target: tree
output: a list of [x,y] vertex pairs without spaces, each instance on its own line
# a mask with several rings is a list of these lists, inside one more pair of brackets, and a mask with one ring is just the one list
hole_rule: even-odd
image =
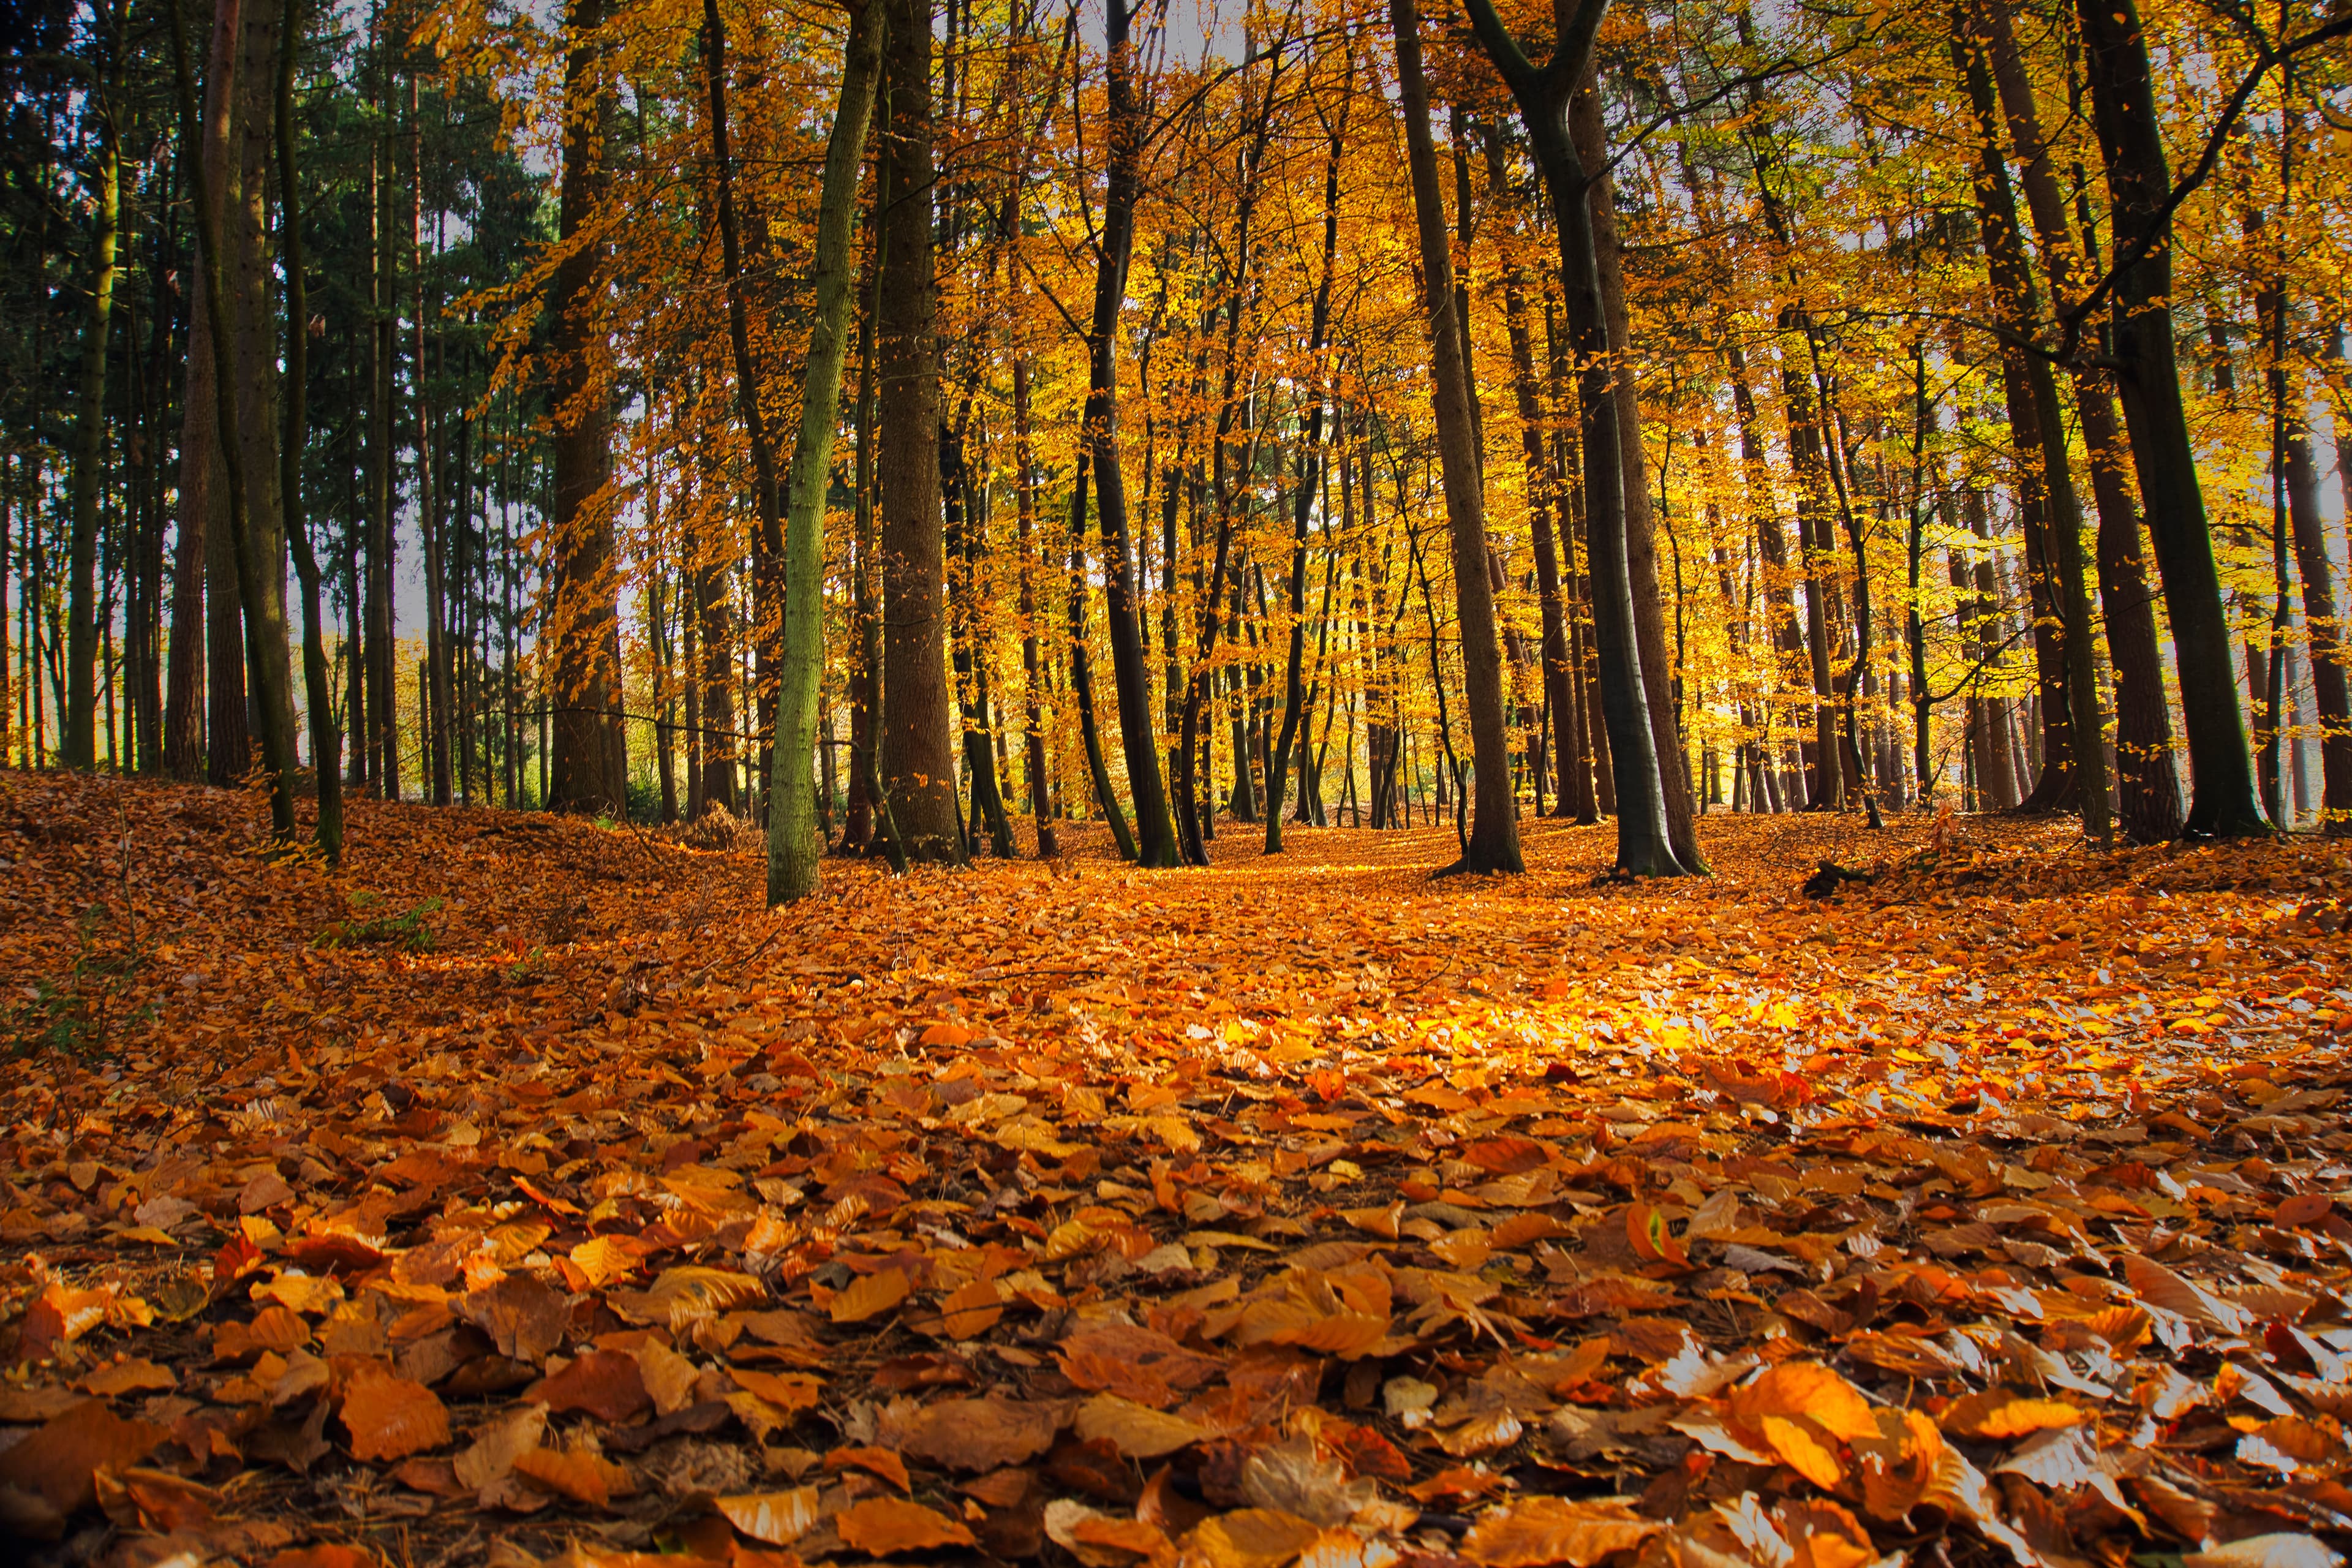
[[1502,670],[1488,564],[1481,458],[1477,449],[1446,228],[1436,168],[1413,0],[1391,0],[1410,174],[1412,184],[1433,359],[1432,373],[1472,744],[1476,803],[1472,830],[1454,869],[1470,873],[1521,871]]
[[883,47],[885,0],[863,0],[851,17],[838,104],[828,141],[812,268],[815,295],[799,426],[790,472],[783,560],[784,596],[767,847],[769,903],[772,905],[815,891],[823,847],[807,776],[815,731],[817,690],[824,660],[824,518],[846,344],[852,270],[850,245],[866,132],[874,101]]

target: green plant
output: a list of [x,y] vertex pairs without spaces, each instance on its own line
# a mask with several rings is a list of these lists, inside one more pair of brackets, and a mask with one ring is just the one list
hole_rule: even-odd
[[415,955],[432,951],[436,935],[426,919],[443,907],[445,900],[434,896],[398,914],[384,913],[360,918],[362,913],[382,902],[380,894],[357,889],[348,896],[354,914],[352,919],[331,922],[312,941],[312,947],[326,948],[393,943]]
[[506,970],[509,982],[519,984],[537,977],[542,972],[545,950],[542,945],[534,943],[522,957]]
[[62,984],[38,975],[25,989],[25,998],[7,1011],[12,1052],[19,1056],[58,1051],[88,1058],[104,1055],[110,1040],[119,1030],[153,1018],[161,1005],[153,1000],[127,1012],[124,1005],[131,980],[145,962],[134,917],[128,917],[124,945],[110,953],[102,950],[99,931],[107,906],[92,902],[77,921],[78,953]]

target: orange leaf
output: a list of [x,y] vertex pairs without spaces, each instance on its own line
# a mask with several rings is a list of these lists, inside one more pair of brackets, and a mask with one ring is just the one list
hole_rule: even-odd
[[514,1461],[513,1469],[541,1487],[590,1507],[605,1508],[614,1495],[625,1495],[635,1489],[634,1475],[626,1467],[588,1451],[560,1451],[541,1447],[520,1455]]
[[448,1443],[450,1434],[446,1411],[436,1395],[426,1385],[397,1376],[372,1363],[354,1375],[345,1388],[340,1416],[352,1436],[351,1452],[355,1458],[374,1461],[396,1460]]
[[1463,1541],[1462,1556],[1481,1568],[1538,1568],[1549,1564],[1568,1564],[1571,1568],[1587,1568],[1611,1553],[1633,1548],[1664,1528],[1662,1522],[1638,1517],[1624,1499],[1580,1501],[1550,1496],[1532,1496],[1485,1516]]
[[791,1545],[817,1521],[819,1489],[814,1486],[803,1486],[783,1491],[718,1497],[715,1505],[736,1529],[761,1542],[778,1546]]
[[866,1500],[854,1504],[834,1517],[834,1528],[843,1542],[856,1551],[881,1556],[900,1552],[977,1544],[967,1527],[925,1506],[902,1499],[886,1497]]
[[894,1309],[908,1297],[912,1287],[903,1269],[888,1268],[854,1280],[833,1299],[830,1310],[835,1323],[863,1322]]

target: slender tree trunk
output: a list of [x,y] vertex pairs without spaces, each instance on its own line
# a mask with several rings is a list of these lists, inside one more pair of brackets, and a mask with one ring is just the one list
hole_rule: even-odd
[[[2096,559],[2115,689],[2117,821],[2127,841],[2150,844],[2174,837],[2180,827],[2179,788],[2172,759],[2169,709],[2165,698],[2162,661],[2143,546],[2126,473],[2130,456],[2116,420],[2111,378],[2105,370],[2078,364],[2072,374],[2078,424],[2083,437],[2098,520]],[[1993,0],[1979,11],[1992,73],[2055,306],[2061,310],[2083,290],[2083,256],[2077,251],[2027,76],[2013,37],[2010,0]]]
[[2114,352],[2123,406],[2174,640],[2190,762],[2192,799],[2182,832],[2196,838],[2258,835],[2271,831],[2255,798],[2252,767],[2231,665],[2229,633],[2174,355],[2170,226],[2165,209],[2171,185],[2136,0],[2076,0],[2092,101],[2112,203],[2119,277]]
[[449,629],[446,625],[447,521],[435,455],[433,414],[427,382],[425,286],[423,253],[423,188],[425,174],[416,75],[410,71],[406,88],[409,153],[408,250],[411,290],[411,341],[415,435],[420,527],[425,552],[426,603],[426,679],[431,721],[425,736],[425,762],[432,804],[445,806],[452,802],[452,730]]
[[1035,525],[1035,461],[1032,447],[1029,364],[1025,356],[1016,357],[1013,372],[1014,434],[1014,482],[1018,535],[1018,613],[1023,647],[1024,769],[1040,859],[1056,858],[1059,849],[1053,823],[1046,759],[1045,732],[1040,697],[1040,663],[1037,630],[1036,558],[1033,536]]
[[1667,836],[1676,859],[1685,870],[1703,873],[1707,868],[1697,847],[1688,770],[1675,694],[1675,663],[1668,653],[1654,531],[1614,204],[1613,186],[1594,69],[1589,64],[1570,106],[1570,129],[1581,166],[1592,171],[1585,201],[1591,226],[1593,257],[1612,363],[1609,389],[1617,401],[1626,562],[1646,709],[1659,773]]
[[780,637],[786,546],[783,498],[772,434],[762,399],[763,384],[749,335],[749,305],[739,216],[735,202],[727,88],[726,31],[717,0],[703,0],[702,42],[730,335],[739,410],[753,465],[753,498],[758,525],[752,552],[751,628],[759,679],[756,709],[761,732],[772,736],[777,720],[775,693],[782,657]]
[[303,667],[317,805],[315,840],[329,865],[341,864],[343,837],[340,732],[333,719],[332,675],[325,654],[321,576],[310,537],[301,483],[302,458],[308,443],[308,324],[307,281],[302,233],[303,213],[293,106],[295,78],[304,34],[303,0],[284,0],[276,99],[277,156],[281,205],[281,261],[286,279],[285,381],[280,487],[286,531],[299,581],[304,635]]
[[846,345],[853,268],[849,254],[865,139],[880,73],[886,0],[866,0],[854,16],[845,53],[839,100],[828,141],[812,268],[813,316],[799,425],[792,463],[783,551],[784,604],[768,827],[768,899],[771,905],[803,897],[817,889],[824,839],[813,816],[809,773],[823,665],[824,520]]
[[1304,616],[1309,520],[1322,475],[1321,448],[1328,395],[1323,358],[1327,352],[1331,298],[1338,246],[1340,163],[1349,99],[1343,96],[1341,111],[1329,134],[1324,182],[1324,227],[1320,272],[1310,312],[1309,353],[1316,358],[1317,373],[1307,395],[1313,399],[1301,445],[1293,519],[1293,546],[1287,586],[1290,620],[1282,725],[1270,756],[1265,849],[1269,854],[1282,852],[1283,796],[1291,756],[1303,715],[1312,726],[1304,683],[1305,632]]
[[[1600,685],[1620,825],[1616,870],[1627,876],[1677,875],[1688,869],[1675,855],[1650,704],[1628,552],[1625,441],[1640,437],[1622,426],[1624,405],[1616,386],[1620,344],[1612,342],[1592,213],[1593,183],[1570,132],[1571,103],[1587,70],[1606,0],[1579,0],[1549,63],[1539,70],[1528,63],[1507,32],[1490,0],[1469,0],[1479,39],[1512,89],[1552,201],[1570,338],[1580,363],[1585,508],[1591,567],[1593,625],[1600,655]],[[1485,581],[1482,551],[1473,575]]]
[[1129,30],[1134,14],[1126,0],[1108,0],[1106,14],[1108,165],[1099,263],[1088,333],[1088,387],[1084,417],[1097,493],[1096,507],[1104,552],[1106,608],[1124,753],[1136,816],[1139,864],[1167,868],[1180,863],[1179,847],[1160,770],[1135,584],[1118,427],[1117,360],[1117,331],[1132,248],[1146,113],[1134,84],[1135,55]]
[[1094,793],[1122,858],[1131,863],[1139,859],[1138,846],[1113,788],[1103,751],[1096,709],[1087,619],[1086,547],[1089,468],[1087,445],[1080,443],[1076,456],[1069,534],[1067,610],[1066,619],[1070,650],[1070,680]]
[[2308,423],[2299,410],[2289,420],[2284,448],[2286,489],[2305,616],[2308,627],[2312,686],[2322,730],[2321,751],[2324,830],[2333,836],[2352,833],[2352,693],[2347,693],[2347,655],[2335,596],[2334,574],[2318,494],[2318,475]]
[[[2032,541],[2037,521],[2045,589],[2061,622],[2054,656],[2043,662],[2045,770],[2028,804],[2053,809],[2070,795],[2082,812],[2086,834],[2095,844],[2106,845],[2112,837],[2090,601],[2082,556],[2080,512],[2068,455],[2068,440],[2050,363],[2012,345],[2004,352],[2004,375],[2011,386],[2011,421],[2021,460],[2021,486]],[[2021,242],[2000,135],[2000,121],[1987,51],[1971,38],[1970,7],[1964,0],[1954,12],[1954,56],[1978,121],[1978,157],[1974,178],[1991,281],[1999,308],[2015,337],[2031,340],[2039,323],[2040,307]]]
[[1511,745],[1485,523],[1483,475],[1470,400],[1469,372],[1453,283],[1451,256],[1432,134],[1414,0],[1391,0],[1408,160],[1420,242],[1425,312],[1432,341],[1433,374],[1442,482],[1449,526],[1465,698],[1470,723],[1476,802],[1472,828],[1454,869],[1469,873],[1519,872],[1524,868],[1517,835],[1511,769]]
[[75,426],[67,592],[68,615],[67,658],[68,689],[63,716],[63,759],[68,768],[94,769],[98,618],[96,577],[99,523],[99,492],[104,458],[109,333],[118,268],[116,256],[120,213],[121,161],[114,101],[120,26],[111,5],[97,6],[97,26],[103,37],[94,74],[100,89],[91,99],[98,124],[94,219],[89,253],[89,300],[84,327]]

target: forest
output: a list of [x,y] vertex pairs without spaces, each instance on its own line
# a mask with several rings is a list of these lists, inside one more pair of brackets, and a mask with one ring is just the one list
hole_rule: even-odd
[[18,0],[0,36],[0,1559],[50,1568],[2342,1568],[2352,1533],[2352,4],[2336,0]]

